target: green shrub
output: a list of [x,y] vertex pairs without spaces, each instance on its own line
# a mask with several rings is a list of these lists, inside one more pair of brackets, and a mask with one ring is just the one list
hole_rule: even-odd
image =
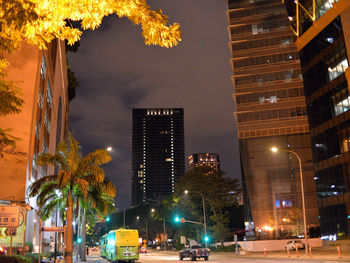
[[[38,253],[26,253],[26,255],[24,255],[32,261],[29,262],[36,263],[37,263],[39,258],[39,257]],[[41,257],[42,259],[42,256]]]
[[33,243],[31,242],[26,242],[25,245],[29,247],[29,251],[27,252],[32,252],[33,250]]
[[[3,263],[34,263],[34,262],[31,258],[27,256],[18,255],[10,256],[5,255],[1,255],[0,258],[0,262]],[[36,263],[37,263],[37,261],[35,262]]]
[[350,240],[350,234],[346,234],[345,232],[340,232],[342,233],[338,233],[338,234],[337,237],[338,235],[338,240]]
[[0,262],[3,263],[18,263],[16,259],[16,258],[4,255],[0,255]]
[[34,263],[31,258],[27,257],[28,256],[18,255],[14,255],[16,256],[12,256],[17,260],[17,263]]

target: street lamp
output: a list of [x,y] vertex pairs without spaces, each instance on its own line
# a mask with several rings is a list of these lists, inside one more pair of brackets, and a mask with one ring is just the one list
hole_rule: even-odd
[[[198,191],[194,191],[194,192],[199,194],[201,196],[203,205],[203,223],[205,235],[205,243],[207,249],[207,242],[208,240],[206,228],[206,217],[205,200],[203,194]],[[185,190],[184,193],[187,194],[190,192],[187,190]]]
[[272,152],[276,153],[279,151],[283,152],[287,152],[291,153],[297,158],[299,165],[299,170],[301,185],[302,203],[303,213],[304,231],[305,244],[306,246],[305,253],[307,256],[308,250],[308,246],[307,231],[306,218],[305,199],[304,189],[303,182],[302,165],[301,160],[298,154],[295,152],[291,150],[280,150],[276,147],[272,147],[271,150]]
[[109,152],[112,152],[113,150],[114,149],[110,146],[109,146],[105,149]]

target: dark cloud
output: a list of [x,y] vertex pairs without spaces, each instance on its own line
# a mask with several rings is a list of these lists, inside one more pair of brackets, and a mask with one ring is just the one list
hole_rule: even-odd
[[231,73],[229,62],[230,53],[227,45],[228,39],[225,0],[154,0],[147,2],[155,9],[161,8],[170,18],[172,22],[180,22],[183,33],[183,40],[178,47],[167,49],[154,46],[144,46],[140,28],[133,25],[125,19],[119,19],[114,16],[106,18],[101,28],[93,32],[86,32],[81,41],[79,52],[69,54],[70,64],[81,84],[77,92],[77,96],[70,105],[70,128],[75,130],[76,136],[83,146],[85,152],[110,145],[114,146],[113,161],[105,167],[108,175],[117,185],[118,191],[117,203],[122,209],[130,205],[131,185],[131,140],[132,122],[131,107],[183,107],[185,111],[185,140],[186,156],[194,152],[215,152],[221,155],[222,168],[231,177],[239,178],[239,160],[233,112]]

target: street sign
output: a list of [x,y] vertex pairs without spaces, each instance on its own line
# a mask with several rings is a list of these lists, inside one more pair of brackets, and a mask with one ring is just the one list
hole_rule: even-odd
[[185,223],[185,221],[186,221],[184,217],[183,216],[180,220],[180,223]]
[[0,227],[18,227],[19,225],[20,206],[0,206]]
[[7,236],[16,236],[17,232],[17,228],[7,228],[6,233]]
[[64,227],[42,227],[41,231],[42,230],[44,232],[64,232]]

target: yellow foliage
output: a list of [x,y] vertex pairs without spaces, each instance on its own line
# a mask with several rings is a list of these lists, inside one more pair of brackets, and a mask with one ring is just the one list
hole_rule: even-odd
[[0,39],[5,38],[11,40],[11,46],[5,51],[11,51],[11,47],[16,50],[23,39],[32,44],[36,45],[41,48],[46,48],[47,43],[56,38],[63,40],[67,40],[69,44],[73,44],[80,39],[83,31],[72,27],[69,21],[80,21],[81,25],[84,30],[89,29],[93,30],[100,26],[104,17],[112,14],[116,14],[120,17],[126,17],[136,25],[141,25],[146,45],[158,45],[164,47],[172,47],[178,44],[181,39],[181,33],[179,24],[175,23],[168,26],[168,17],[159,10],[155,11],[150,9],[145,0],[0,0]]

